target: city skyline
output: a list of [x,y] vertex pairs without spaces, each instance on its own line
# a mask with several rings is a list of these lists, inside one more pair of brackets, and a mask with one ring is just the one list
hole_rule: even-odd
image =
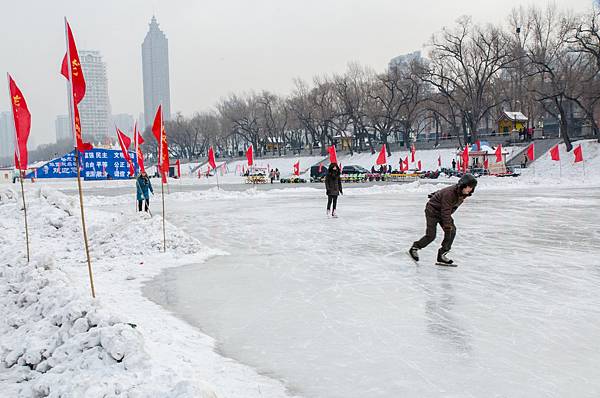
[[[141,0],[124,3],[111,0],[98,4],[83,4],[74,1],[58,0],[51,3],[38,3],[35,14],[27,4],[11,2],[0,16],[0,34],[8,38],[19,32],[20,40],[4,40],[0,42],[0,70],[11,72],[27,99],[32,115],[32,138],[38,143],[54,142],[56,116],[67,113],[65,79],[58,73],[65,48],[63,15],[69,18],[79,49],[98,49],[109,68],[108,89],[113,112],[137,115],[143,111],[143,84],[140,45],[148,30],[148,22],[154,14],[169,37],[171,113],[181,112],[186,115],[212,108],[219,99],[233,93],[267,90],[286,95],[293,89],[295,77],[311,81],[312,76],[342,72],[351,61],[382,71],[386,69],[391,58],[420,50],[434,32],[453,24],[460,15],[471,14],[475,21],[495,23],[505,21],[511,8],[520,4],[518,0],[508,0],[502,4],[459,0],[449,4],[443,1],[425,0],[416,5],[380,0],[369,2],[332,0],[324,2],[310,0],[299,4],[282,4],[273,0],[264,0],[249,4],[240,0],[203,3],[180,0],[174,2],[156,1],[153,7]],[[567,6],[576,12],[585,11],[593,3],[589,0],[574,0]],[[0,95],[0,112],[9,110],[8,95]],[[532,4],[545,5],[547,1],[535,0]]]
[[169,68],[168,40],[165,34],[159,27],[156,17],[153,16],[149,25],[149,29],[141,46],[142,50],[143,93],[144,95],[144,127],[152,124],[159,105],[162,105],[163,120],[170,120],[171,113],[170,98]]

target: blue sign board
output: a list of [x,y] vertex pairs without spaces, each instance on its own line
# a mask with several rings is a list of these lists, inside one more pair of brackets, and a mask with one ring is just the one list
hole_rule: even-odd
[[[130,178],[129,171],[129,166],[121,150],[116,150],[95,148],[91,150],[81,153],[80,161],[81,169],[81,176],[86,180],[126,179]],[[44,178],[75,178],[77,174],[75,151],[73,151],[53,160],[38,168],[35,172],[29,173],[27,177]],[[130,151],[129,154],[134,164],[135,171],[138,170],[136,154]]]

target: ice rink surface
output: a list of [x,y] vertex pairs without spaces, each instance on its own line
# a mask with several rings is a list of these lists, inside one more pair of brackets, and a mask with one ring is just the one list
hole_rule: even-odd
[[330,398],[399,397],[600,397],[600,188],[530,187],[480,190],[455,213],[458,235],[450,256],[459,264],[459,268],[443,268],[433,265],[441,236],[431,246],[421,251],[421,262],[417,265],[405,254],[410,244],[423,234],[425,226],[423,210],[428,196],[424,191],[379,190],[375,189],[347,189],[339,201],[339,219],[326,218],[324,192],[308,189],[278,191],[240,198],[216,197],[205,201],[182,196],[168,204],[169,220],[209,245],[230,252],[202,264],[167,270],[146,286],[144,293],[217,340],[222,354],[255,367],[261,372],[284,381],[292,393],[308,397]]

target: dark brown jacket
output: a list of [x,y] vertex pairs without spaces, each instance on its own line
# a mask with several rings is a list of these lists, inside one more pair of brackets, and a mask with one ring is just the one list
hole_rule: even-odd
[[325,179],[326,193],[328,195],[338,196],[342,191],[342,184],[341,179],[339,173],[334,172],[327,175]]
[[452,215],[465,200],[466,196],[462,195],[458,186],[459,185],[454,185],[435,192],[429,196],[430,199],[426,206],[426,213],[439,219],[443,228],[447,228],[454,227],[454,223]]

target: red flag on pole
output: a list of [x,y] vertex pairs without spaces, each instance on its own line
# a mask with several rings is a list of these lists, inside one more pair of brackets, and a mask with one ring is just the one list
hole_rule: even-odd
[[329,156],[330,160],[330,163],[338,163],[336,150],[335,146],[330,146],[328,149]]
[[407,155],[404,161],[405,162],[404,167],[404,168],[407,172],[409,168],[409,160],[408,155]]
[[415,157],[416,149],[414,144],[412,144],[411,147],[411,162],[415,163]]
[[560,161],[559,146],[557,143],[550,151],[551,157],[551,159],[554,161]]
[[484,168],[485,170],[489,169],[489,161],[487,157],[484,160]]
[[94,147],[89,143],[83,142],[81,124],[78,108],[78,104],[83,100],[86,90],[86,84],[78,53],[72,32],[69,23],[65,20],[67,40],[67,51],[63,59],[61,67],[61,73],[70,83],[70,94],[72,99],[72,103],[74,119],[72,122],[74,124],[75,142],[76,149],[82,152],[90,150]]
[[441,167],[442,164],[441,159],[441,155],[438,155],[438,167]]
[[141,150],[141,146],[144,142],[142,135],[141,135],[137,129],[137,122],[134,126],[135,147],[138,165],[140,169],[140,172],[145,172],[144,161],[143,154]]
[[481,142],[480,140],[476,140],[476,147],[477,151],[481,151]]
[[527,150],[527,156],[530,161],[532,161],[536,158],[535,157],[534,151],[535,151],[534,147],[534,143],[530,144]]
[[466,172],[469,162],[469,154],[468,147],[469,146],[465,145],[462,156],[462,164],[463,172]]
[[177,174],[180,179],[181,177],[181,172],[180,163],[180,159],[178,159],[176,160]]
[[126,160],[129,166],[129,171],[131,177],[135,175],[134,165],[128,151],[132,140],[121,131],[117,128],[116,130],[119,144],[123,154],[123,156]]
[[376,161],[376,164],[379,165],[383,165],[387,164],[387,160],[386,155],[387,155],[386,150],[386,146],[387,145],[383,144],[380,152]]
[[216,169],[216,165],[214,151],[212,146],[210,146],[208,152],[208,164],[214,169]]
[[253,145],[249,145],[251,146],[247,149],[246,154],[247,162],[248,166],[252,166],[253,164]]
[[9,82],[9,89],[11,100],[11,104],[15,129],[16,138],[15,153],[15,167],[19,170],[27,170],[28,160],[28,156],[27,143],[30,132],[31,122],[31,115],[22,93],[10,75],[7,74]]
[[583,157],[582,149],[581,145],[577,145],[579,146],[575,148],[573,152],[575,157],[574,163],[583,162],[584,158]]
[[404,171],[404,163],[402,159],[400,157],[399,168],[400,173],[403,173]]
[[154,121],[152,129],[153,134],[158,142],[158,153],[159,155],[157,167],[160,172],[162,178],[162,182],[166,184],[169,170],[169,163],[168,146],[165,128],[164,127],[162,111],[162,105],[159,105]]
[[496,163],[502,162],[503,158],[502,153],[502,145],[498,145],[495,152],[496,158]]
[[417,167],[420,172],[422,168],[422,164],[420,159],[417,164]]
[[299,176],[300,174],[300,162],[298,161],[293,165],[293,169],[294,175]]

